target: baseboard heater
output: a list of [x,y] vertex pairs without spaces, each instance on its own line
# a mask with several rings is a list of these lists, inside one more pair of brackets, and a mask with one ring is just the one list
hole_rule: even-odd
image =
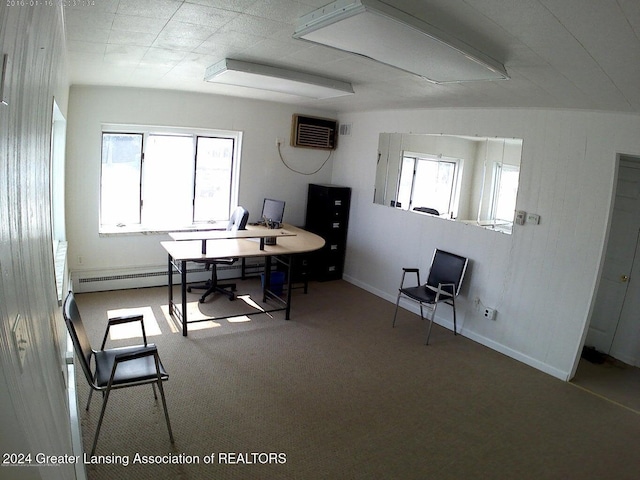
[[[166,268],[164,271],[154,272],[145,272],[132,274],[112,275],[107,276],[91,277],[79,278],[78,281],[81,284],[86,283],[90,283],[121,280],[130,279],[150,278],[162,276],[166,278],[167,274]],[[199,269],[187,270],[190,272],[206,271],[203,267]]]
[[[128,272],[122,270],[118,272],[100,271],[86,272],[78,271],[72,273],[73,282],[76,287],[75,290],[79,293],[98,291],[114,290],[160,286],[167,285],[167,272],[166,267],[151,267],[148,271]],[[210,278],[211,272],[205,269],[203,265],[190,262],[187,272],[189,282],[197,282],[204,281]],[[241,264],[239,263],[229,266],[221,265],[217,268],[220,279],[237,278],[241,277]],[[180,279],[179,274],[174,272],[173,281],[177,283]],[[246,266],[251,268],[265,264],[252,264]]]

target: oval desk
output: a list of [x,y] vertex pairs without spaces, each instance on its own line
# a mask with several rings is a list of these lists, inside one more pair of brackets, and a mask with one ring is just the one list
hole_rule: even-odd
[[[291,296],[292,260],[293,255],[315,251],[323,247],[325,242],[322,237],[294,226],[285,225],[280,229],[270,229],[258,226],[249,226],[246,231],[184,232],[170,234],[174,240],[161,242],[162,247],[168,252],[168,280],[169,314],[181,323],[183,336],[188,335],[187,300],[187,262],[192,261],[214,260],[224,258],[238,258],[265,257],[265,279],[263,287],[263,302],[272,299],[280,304],[279,308],[248,313],[240,313],[235,316],[274,312],[284,310],[286,320],[290,319]],[[270,291],[271,260],[275,255],[287,269],[287,286],[286,301]],[[181,275],[181,309],[175,304],[173,297],[173,276],[174,270]],[[276,244],[270,245],[268,239],[275,239]]]

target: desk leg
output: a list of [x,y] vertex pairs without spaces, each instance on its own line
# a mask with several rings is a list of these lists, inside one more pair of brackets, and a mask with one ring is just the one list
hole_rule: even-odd
[[172,313],[173,305],[173,278],[172,257],[169,253],[168,258],[168,296],[169,314],[171,317]]
[[293,255],[288,255],[287,276],[287,292],[286,309],[285,320],[289,320],[290,318],[291,301],[292,291],[292,282],[293,266],[292,268],[293,260]]
[[263,303],[267,301],[267,297],[266,293],[270,288],[271,266],[271,256],[265,256],[264,280],[263,291]]
[[183,336],[187,336],[188,331],[187,326],[187,271],[186,273],[187,266],[187,262],[182,260],[181,265],[181,284],[182,306],[182,322]]

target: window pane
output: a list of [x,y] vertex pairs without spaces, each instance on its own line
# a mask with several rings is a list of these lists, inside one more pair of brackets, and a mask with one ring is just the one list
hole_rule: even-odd
[[197,142],[196,171],[193,222],[202,222],[220,220],[229,219],[232,178],[232,173],[234,149],[234,139],[228,138],[198,137]]
[[419,159],[417,163],[415,183],[413,192],[412,203],[412,208],[419,207],[434,208],[441,214],[450,212],[455,175],[455,164],[450,162],[437,161],[433,160]]
[[415,159],[410,157],[403,157],[398,192],[397,201],[404,210],[408,210],[410,206],[411,190],[413,185],[414,171]]
[[102,150],[101,183],[100,220],[102,225],[140,224],[140,191],[141,157],[143,136],[139,134],[109,133],[103,133]]
[[193,173],[193,137],[187,136],[150,134],[145,150],[143,186],[143,223],[148,227],[183,226],[191,224],[192,189]]
[[501,173],[499,179],[495,212],[495,220],[499,220],[508,222],[512,222],[516,206],[516,201],[519,178],[519,168],[514,166],[504,165],[501,169]]

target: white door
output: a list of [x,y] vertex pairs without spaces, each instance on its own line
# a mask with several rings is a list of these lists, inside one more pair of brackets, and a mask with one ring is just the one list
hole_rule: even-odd
[[[620,165],[613,214],[601,279],[585,345],[594,347],[599,351],[634,365],[640,363],[640,191],[640,160],[620,159]],[[634,279],[634,272],[638,275]]]

